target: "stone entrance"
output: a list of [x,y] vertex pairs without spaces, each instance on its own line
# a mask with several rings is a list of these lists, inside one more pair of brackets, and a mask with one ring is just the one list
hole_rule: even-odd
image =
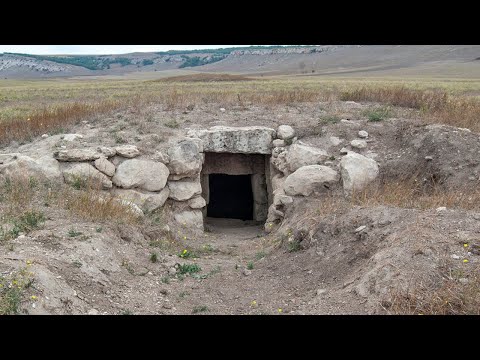
[[266,221],[269,203],[268,202],[267,175],[269,168],[269,161],[268,156],[260,154],[243,154],[206,152],[201,176],[202,196],[208,204],[203,216],[234,218],[245,220]]

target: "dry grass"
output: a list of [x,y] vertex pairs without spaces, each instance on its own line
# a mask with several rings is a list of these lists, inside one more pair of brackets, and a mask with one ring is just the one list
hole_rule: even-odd
[[460,96],[451,96],[444,90],[425,90],[411,89],[404,86],[396,86],[392,87],[363,87],[343,92],[340,96],[340,100],[365,101],[377,102],[395,106],[406,107],[420,110],[422,118],[428,123],[439,123],[459,127],[468,128],[476,132],[480,131],[480,123],[479,119],[480,111],[480,103],[479,99]]
[[5,144],[12,140],[25,141],[44,133],[53,133],[67,129],[79,121],[107,114],[112,111],[132,108],[139,111],[150,104],[161,105],[166,112],[202,104],[217,104],[221,107],[234,107],[245,109],[254,106],[274,107],[308,102],[313,103],[341,100],[372,101],[388,105],[407,107],[419,110],[419,117],[429,123],[440,123],[469,128],[474,131],[480,131],[478,119],[480,102],[477,98],[464,96],[465,93],[474,93],[480,89],[479,83],[470,81],[430,81],[426,80],[404,81],[402,86],[395,85],[399,80],[317,79],[277,78],[249,79],[238,75],[218,74],[197,74],[169,78],[158,81],[109,80],[23,81],[12,81],[0,82],[0,144]]
[[437,274],[429,275],[429,277],[411,284],[406,290],[395,289],[390,292],[388,301],[384,301],[382,305],[389,314],[410,315],[480,315],[480,266],[467,263],[460,267],[453,266],[449,260],[446,260]]
[[165,82],[225,82],[244,81],[255,80],[246,76],[238,75],[226,74],[204,73],[199,73],[197,74],[193,74],[176,76],[159,79],[152,81]]
[[400,179],[396,181],[390,180],[380,184],[372,184],[365,189],[353,194],[351,200],[352,205],[369,206],[387,205],[404,208],[422,209],[421,210],[443,207],[470,210],[480,210],[480,191],[477,187],[470,188],[446,190],[435,183],[427,185],[420,183],[414,176],[406,179]]
[[108,112],[114,109],[119,108],[121,104],[117,101],[103,101],[98,103],[79,103],[77,102],[51,108],[47,108],[34,112],[26,118],[21,118],[0,122],[0,144],[4,144],[14,140],[19,141],[28,140],[36,136],[46,133],[54,133],[61,129],[67,128],[86,118]]
[[114,197],[101,191],[91,183],[87,183],[79,191],[63,184],[51,184],[32,177],[19,176],[5,179],[0,185],[0,211],[3,215],[0,219],[0,223],[10,221],[27,212],[36,212],[47,211],[47,208],[62,208],[67,210],[76,217],[84,220],[98,222],[112,222],[126,224],[139,224],[142,220],[128,204],[123,203]]
[[127,204],[123,203],[116,198],[110,195],[101,194],[100,191],[90,188],[83,191],[66,191],[61,200],[63,206],[76,216],[89,221],[100,222],[113,222],[125,224],[136,224],[140,223],[141,219]]

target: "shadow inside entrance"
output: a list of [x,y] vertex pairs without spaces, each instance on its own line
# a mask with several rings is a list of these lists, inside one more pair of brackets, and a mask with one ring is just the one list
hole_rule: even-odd
[[222,218],[246,220],[253,220],[253,195],[250,175],[237,175],[215,174],[209,174],[209,188],[210,196],[209,203],[207,207],[207,217],[216,218]]

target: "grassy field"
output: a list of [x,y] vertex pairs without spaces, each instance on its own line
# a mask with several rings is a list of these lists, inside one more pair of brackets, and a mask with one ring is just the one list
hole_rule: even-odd
[[476,116],[479,112],[480,80],[458,79],[412,78],[388,77],[382,78],[288,77],[268,77],[244,80],[240,77],[231,77],[232,81],[212,81],[204,73],[199,80],[198,76],[192,75],[191,81],[185,76],[178,77],[178,82],[168,78],[142,79],[120,78],[116,80],[99,78],[93,79],[0,80],[0,142],[29,138],[43,132],[53,131],[59,127],[66,127],[87,116],[103,114],[111,111],[124,109],[131,106],[144,106],[152,103],[162,104],[166,111],[185,107],[192,104],[217,103],[221,106],[238,105],[242,106],[263,105],[270,106],[303,102],[312,102],[338,100],[370,101],[399,106],[412,107],[422,110],[426,117],[436,117],[437,121],[477,130]]

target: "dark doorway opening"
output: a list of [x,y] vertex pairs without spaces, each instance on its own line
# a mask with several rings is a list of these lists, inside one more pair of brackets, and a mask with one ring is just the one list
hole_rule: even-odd
[[209,174],[209,182],[210,200],[207,209],[207,216],[217,218],[228,218],[246,220],[253,220],[253,195],[250,175],[237,175],[215,174]]

